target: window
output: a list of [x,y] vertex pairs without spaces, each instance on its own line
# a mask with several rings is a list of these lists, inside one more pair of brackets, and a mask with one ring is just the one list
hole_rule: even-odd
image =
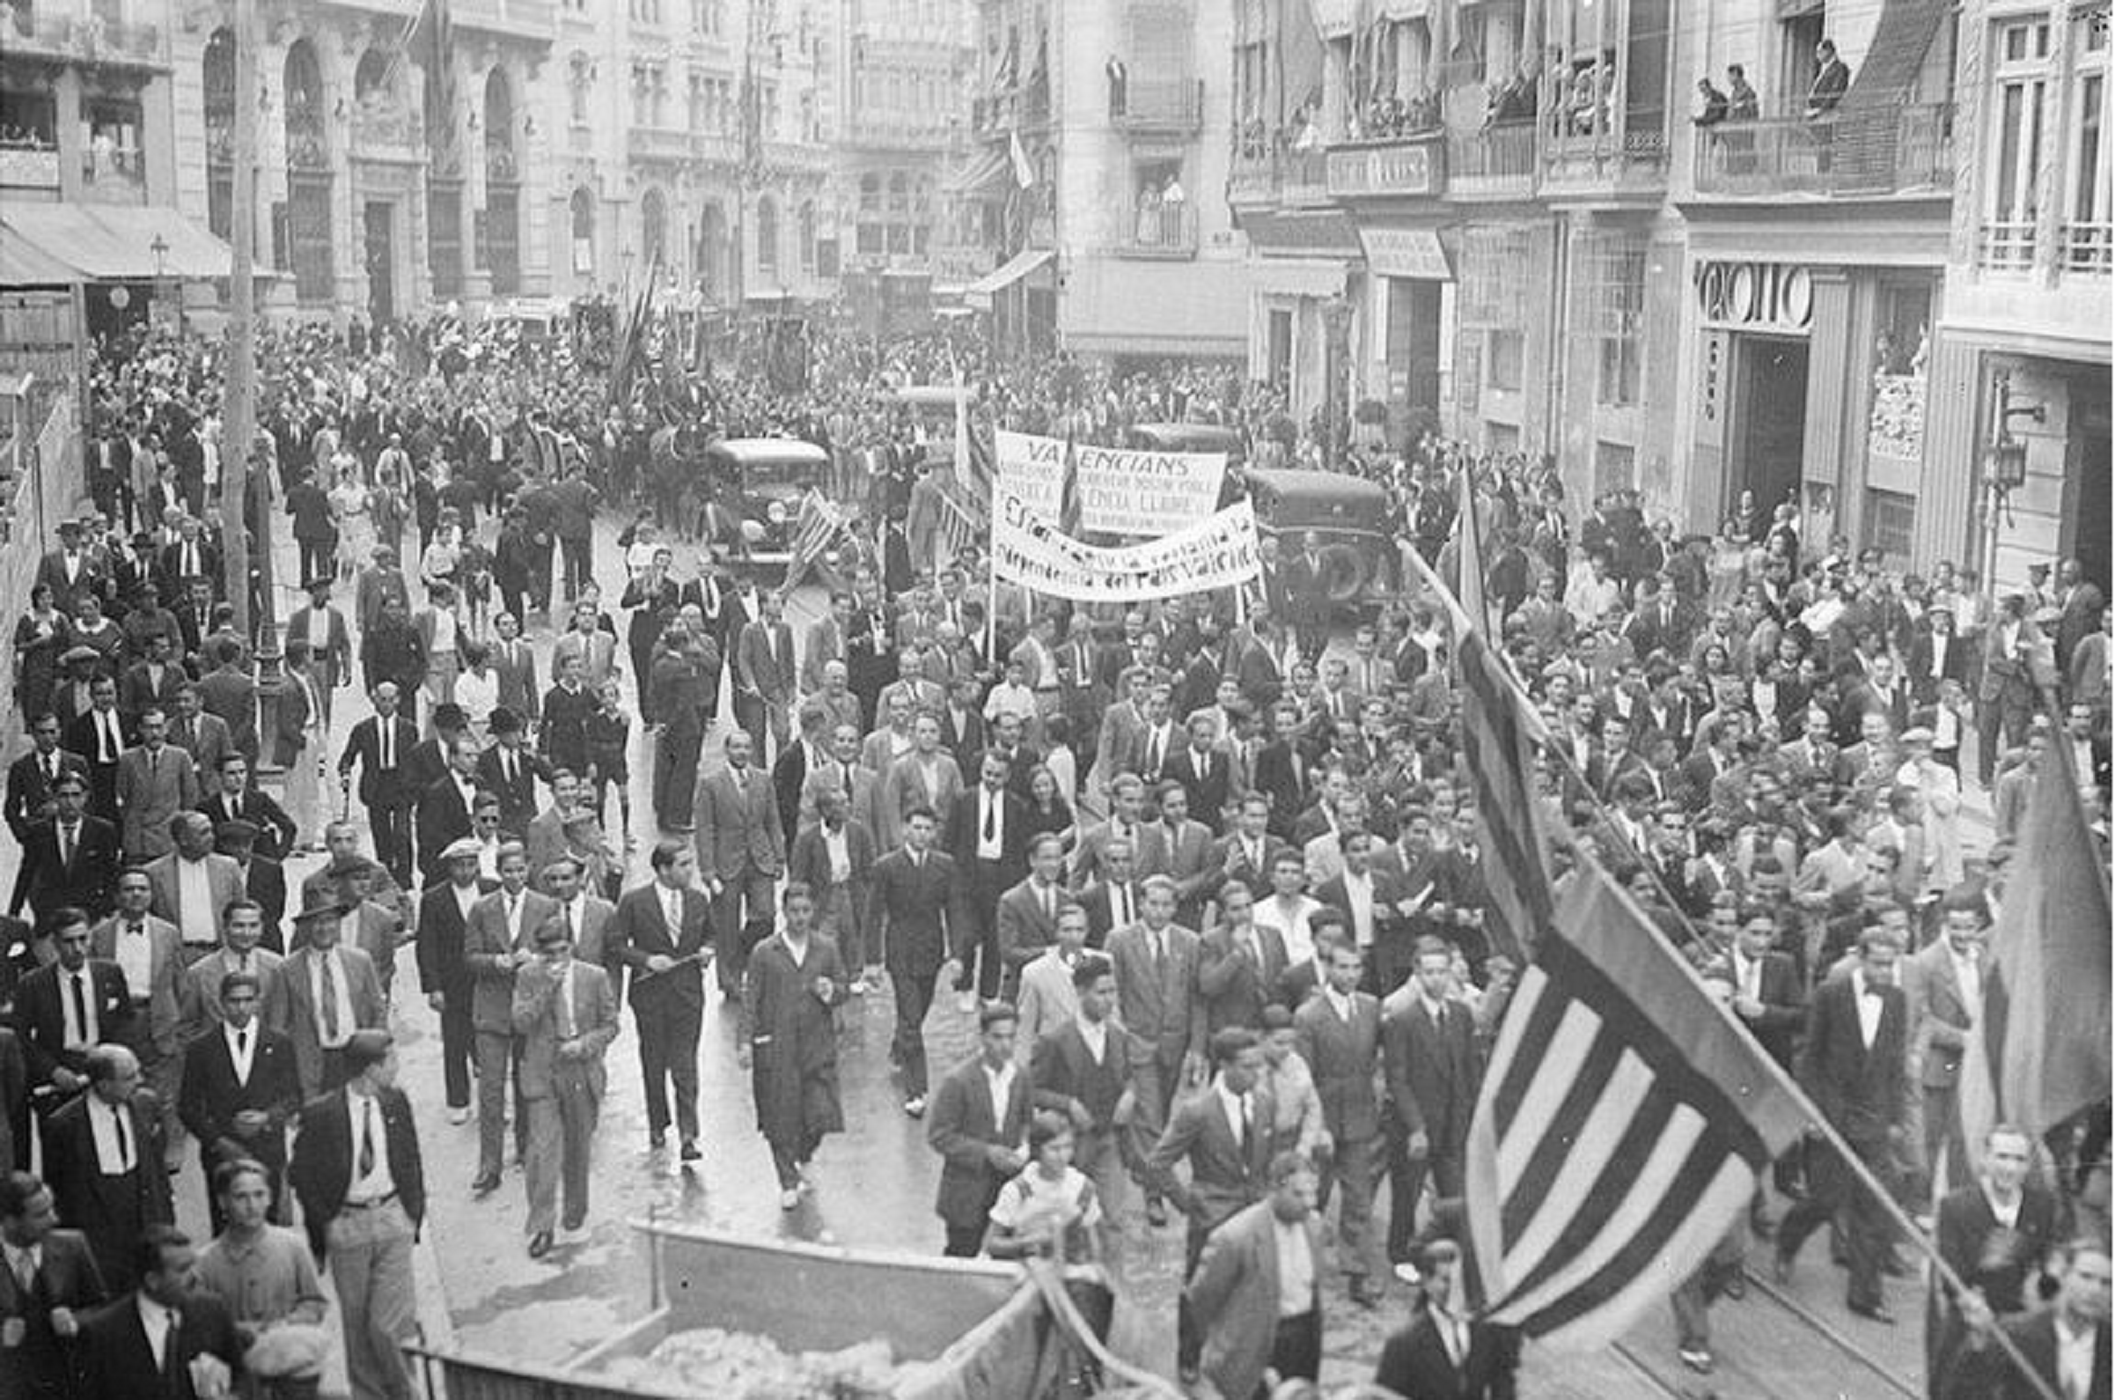
[[760,271],[775,272],[778,265],[778,211],[774,200],[767,195],[758,202],[756,226],[756,262]]
[[2030,17],[2000,24],[1994,32],[1988,168],[1984,206],[1983,259],[1986,266],[2021,270],[2032,264],[2038,210],[2037,189],[2052,74],[2048,61],[2050,35],[2047,17]]
[[1620,488],[1629,488],[1635,485],[1635,449],[1630,445],[1599,440],[1596,444],[1594,464],[1594,490],[1596,495]]
[[[1783,49],[1783,86],[1777,97],[1776,110],[1781,113],[1797,114],[1803,111],[1806,97],[1818,72],[1816,50],[1820,42],[1829,33],[1826,6],[1820,2],[1799,6],[1800,13],[1788,13],[1780,26]],[[1788,11],[1795,7],[1786,5]]]
[[1639,401],[1643,333],[1644,287],[1647,257],[1644,240],[1626,235],[1603,235],[1588,239],[1584,249],[1582,303],[1588,322],[1586,329],[1597,340],[1597,375],[1596,402],[1608,406],[1632,406]]
[[816,258],[817,217],[814,204],[811,200],[801,205],[798,217],[799,254],[803,270],[811,274],[815,272]]
[[1868,489],[1866,493],[1861,548],[1878,548],[1886,556],[1885,565],[1891,569],[1907,568],[1912,551],[1915,516],[1915,496],[1878,489]]
[[594,64],[586,53],[576,52],[570,57],[568,79],[569,115],[572,125],[583,126],[589,122],[589,103],[593,82]]
[[2076,86],[2068,109],[2073,113],[2064,208],[2063,260],[2066,269],[2104,274],[2115,271],[2115,212],[2111,212],[2111,174],[2104,134],[2110,14],[2104,5],[2084,13],[2074,13],[2072,55]]
[[1520,392],[1524,378],[1524,337],[1518,330],[1492,330],[1487,333],[1488,382],[1491,389],[1504,392]]
[[1462,268],[1458,313],[1462,327],[1470,329],[1514,329],[1525,325],[1525,281],[1521,270],[1529,265],[1532,252],[1531,236],[1525,229],[1473,228],[1463,233]]

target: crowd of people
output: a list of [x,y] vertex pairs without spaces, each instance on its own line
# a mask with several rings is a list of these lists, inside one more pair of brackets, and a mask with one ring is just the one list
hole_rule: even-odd
[[[1066,359],[1002,367],[963,334],[816,340],[808,390],[725,368],[696,397],[714,430],[803,435],[886,466],[806,623],[731,550],[675,548],[679,526],[648,511],[598,549],[597,513],[647,483],[646,417],[587,365],[446,321],[349,345],[318,330],[277,333],[250,467],[252,531],[292,530],[306,603],[289,617],[274,675],[234,618],[209,505],[224,464],[216,351],[149,332],[105,355],[86,447],[93,509],[59,527],[16,633],[16,691],[31,747],[8,768],[6,819],[21,849],[0,1044],[1,1310],[31,1395],[100,1395],[92,1303],[134,1297],[156,1362],[206,1356],[278,1397],[312,1393],[324,1346],[316,1259],[331,1267],[354,1394],[402,1397],[426,1179],[390,1025],[436,1021],[449,1121],[477,1125],[476,1196],[499,1192],[509,1152],[524,1166],[527,1251],[539,1259],[587,1223],[606,1056],[630,1007],[653,1151],[700,1163],[698,1047],[711,987],[729,1001],[785,1210],[814,1190],[809,1163],[843,1121],[836,1032],[849,1004],[888,997],[902,1112],[925,1123],[946,1253],[1121,1261],[1127,1240],[1181,1216],[1187,1250],[1177,1363],[1232,1396],[1317,1371],[1325,1298],[1371,1309],[1402,1279],[1418,1301],[1378,1376],[1404,1395],[1509,1395],[1519,1341],[1468,1316],[1458,1206],[1485,1055],[1519,969],[1485,933],[1486,875],[1439,597],[1414,585],[1373,615],[1337,613],[1316,538],[1268,539],[1250,596],[1065,609],[1006,590],[992,619],[985,562],[919,513],[935,473],[887,385],[971,383],[978,421],[1115,442],[1134,424],[1171,419],[1236,427],[1256,462],[1334,459],[1270,392],[1203,365],[1124,376]],[[1980,961],[2032,783],[2060,747],[2105,842],[2110,614],[2072,559],[1991,603],[1961,568],[1897,576],[1876,552],[1802,538],[1796,510],[1744,500],[1715,537],[1679,536],[1626,489],[1573,503],[1553,462],[1478,454],[1427,432],[1404,453],[1371,441],[1335,464],[1387,483],[1402,549],[1452,576],[1465,477],[1482,541],[1489,628],[1540,711],[1543,786],[1561,841],[1606,863],[1912,1214],[1928,1215],[1971,1293],[1932,1295],[1932,1394],[1982,1397],[2000,1324],[2107,1328],[2107,1123],[2008,1125],[1980,1144],[1981,1182],[1934,1199],[1966,1039],[1979,1021]],[[1708,1304],[1740,1289],[1751,1229],[1785,1273],[1814,1229],[1837,1227],[1851,1311],[1883,1324],[1902,1243],[1845,1166],[1817,1145],[1777,1164],[1744,1225],[1672,1299],[1682,1363],[1712,1370]],[[212,1244],[176,1232],[168,1172],[190,1142],[207,1173]],[[924,1023],[948,996],[976,1012],[978,1055],[932,1073]]]

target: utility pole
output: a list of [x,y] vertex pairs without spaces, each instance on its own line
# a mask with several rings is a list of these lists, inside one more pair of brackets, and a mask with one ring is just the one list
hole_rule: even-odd
[[225,593],[233,605],[237,631],[250,637],[250,593],[247,509],[255,434],[254,233],[258,104],[255,0],[236,0],[234,29],[236,101],[234,105],[230,301],[223,421],[220,507]]

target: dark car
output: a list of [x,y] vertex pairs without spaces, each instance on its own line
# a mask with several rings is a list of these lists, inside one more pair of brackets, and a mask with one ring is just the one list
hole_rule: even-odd
[[1391,529],[1387,491],[1378,483],[1343,474],[1311,470],[1258,468],[1241,473],[1262,535],[1279,537],[1281,553],[1287,556],[1302,550],[1304,537],[1312,531],[1319,539],[1324,593],[1339,612],[1356,615],[1377,607],[1401,591],[1401,564],[1397,541]]
[[1229,469],[1239,467],[1246,459],[1246,444],[1240,433],[1235,429],[1213,424],[1183,423],[1147,423],[1134,425],[1126,431],[1124,446],[1131,448],[1165,452],[1206,453],[1226,453]]
[[736,549],[760,583],[782,578],[790,561],[803,498],[811,489],[826,492],[831,489],[829,454],[820,446],[803,440],[786,438],[741,438],[709,443],[702,451],[716,489],[730,490],[729,504],[739,520],[740,539]]

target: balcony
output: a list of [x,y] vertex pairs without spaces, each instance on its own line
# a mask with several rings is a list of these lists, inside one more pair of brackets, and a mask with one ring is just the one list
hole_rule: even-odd
[[1554,134],[1545,139],[1540,192],[1553,197],[1581,196],[1597,199],[1630,199],[1657,200],[1665,190],[1667,158],[1664,111],[1642,109],[1620,114],[1620,120],[1595,131]]
[[1695,152],[1694,183],[1698,195],[1771,200],[1792,193],[1833,197],[1881,197],[1916,193],[1945,194],[1952,188],[1952,104],[1924,104],[1867,113],[1848,113],[1834,122],[1810,122],[1796,116],[1700,127]]
[[56,193],[60,187],[60,159],[56,147],[8,144],[0,147],[0,188],[15,189],[43,189]]
[[2034,261],[2037,226],[2036,220],[1983,222],[1978,233],[1978,264],[1983,270],[2004,273],[2025,273],[2031,269]]
[[681,128],[634,125],[627,130],[627,148],[629,156],[634,160],[688,161],[693,152],[693,133]]
[[1330,201],[1327,149],[1261,151],[1251,147],[1245,150],[1237,147],[1228,184],[1228,202],[1251,207],[1262,205],[1324,205]]
[[2105,276],[2115,273],[2115,223],[2070,223],[2063,228],[2063,267],[2066,272]]
[[1535,126],[1533,121],[1500,123],[1470,132],[1450,132],[1447,139],[1448,194],[1459,199],[1519,199],[1533,195],[1536,168]]
[[160,68],[168,66],[163,33],[158,25],[118,23],[93,16],[35,15],[26,9],[13,11],[12,24],[4,30],[8,52],[18,56],[56,57],[90,64]]
[[83,199],[88,202],[111,204],[146,204],[147,197],[143,155],[139,150],[106,145],[89,149],[82,156]]
[[1338,144],[1327,151],[1325,177],[1327,192],[1334,198],[1437,198],[1445,193],[1447,176],[1446,147],[1443,133],[1436,129],[1414,135],[1383,140]]
[[1186,260],[1196,256],[1199,241],[1197,208],[1186,200],[1173,203],[1150,202],[1136,205],[1119,233],[1118,249],[1124,256],[1148,259]]
[[1204,104],[1204,85],[1202,80],[1178,80],[1126,83],[1121,105],[1112,98],[1110,116],[1113,127],[1130,132],[1144,134],[1194,134],[1201,129]]

